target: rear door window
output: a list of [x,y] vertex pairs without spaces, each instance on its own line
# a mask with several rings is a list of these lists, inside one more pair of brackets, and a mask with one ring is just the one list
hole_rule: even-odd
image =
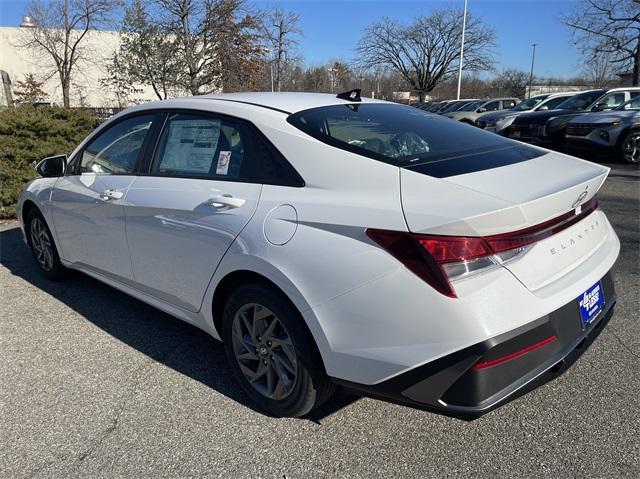
[[164,176],[204,178],[299,186],[303,183],[301,178],[276,149],[257,133],[254,128],[243,121],[195,113],[170,113],[162,132],[151,168],[151,173]]
[[558,98],[553,98],[542,105],[545,106],[549,109],[547,110],[552,110],[562,103],[568,98],[566,97],[556,97]]
[[499,110],[500,101],[493,101],[488,103],[483,107],[485,111],[489,112],[491,111],[495,111]]

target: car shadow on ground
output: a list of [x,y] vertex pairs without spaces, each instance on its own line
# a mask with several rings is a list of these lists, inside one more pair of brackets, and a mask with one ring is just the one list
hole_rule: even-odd
[[[21,278],[55,298],[110,335],[149,357],[207,386],[249,408],[257,411],[256,407],[238,385],[227,362],[222,344],[197,328],[164,313],[113,288],[79,272],[70,272],[63,281],[50,281],[41,274],[29,250],[22,240],[18,226],[0,231],[0,261],[12,274]],[[317,423],[359,399],[338,389],[332,398],[304,418]]]

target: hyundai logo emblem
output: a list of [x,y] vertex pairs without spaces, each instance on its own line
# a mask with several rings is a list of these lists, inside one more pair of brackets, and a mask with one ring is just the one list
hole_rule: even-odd
[[572,208],[575,208],[579,206],[584,198],[587,196],[588,192],[586,190],[582,192],[574,202],[572,205]]

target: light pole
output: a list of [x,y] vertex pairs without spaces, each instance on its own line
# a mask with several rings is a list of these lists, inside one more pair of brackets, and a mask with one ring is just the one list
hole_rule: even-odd
[[534,70],[535,54],[537,43],[533,43],[532,46],[533,47],[532,52],[532,58],[530,76],[529,83],[528,98],[531,98],[532,83]]
[[464,46],[465,40],[466,21],[467,11],[467,0],[464,0],[463,24],[462,29],[462,34],[460,54],[459,69],[458,81],[457,92],[457,100],[460,100],[461,85],[463,65]]

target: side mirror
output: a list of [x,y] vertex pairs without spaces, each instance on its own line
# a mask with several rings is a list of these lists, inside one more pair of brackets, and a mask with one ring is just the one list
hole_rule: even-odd
[[476,111],[479,113],[483,113],[487,112],[487,109],[483,107],[481,108],[480,108]]
[[592,111],[602,111],[609,108],[609,107],[606,102],[602,102],[597,104],[592,108]]
[[545,111],[549,110],[549,107],[546,105],[541,106],[538,110],[539,111]]
[[66,170],[67,162],[67,155],[58,155],[54,156],[45,158],[39,162],[36,166],[36,170],[40,176],[45,177],[58,177],[64,175]]

